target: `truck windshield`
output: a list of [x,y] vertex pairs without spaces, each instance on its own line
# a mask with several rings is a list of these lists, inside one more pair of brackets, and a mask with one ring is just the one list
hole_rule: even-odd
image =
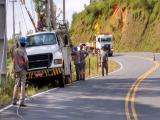
[[29,47],[36,46],[49,45],[56,44],[57,43],[56,38],[54,34],[39,34],[41,35],[37,35],[29,36],[28,38],[27,45],[25,46]]
[[101,38],[101,42],[111,42],[113,40],[110,38]]

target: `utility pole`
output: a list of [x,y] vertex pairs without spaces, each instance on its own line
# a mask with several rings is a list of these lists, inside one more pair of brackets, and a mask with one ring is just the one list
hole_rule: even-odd
[[15,3],[14,5],[15,1],[13,0],[12,3],[13,7],[12,5],[13,9],[13,39],[15,39],[15,13],[14,15],[15,11],[14,9]]
[[65,24],[65,0],[63,0],[63,24]]
[[7,67],[6,63],[7,59],[7,47],[6,32],[6,0],[0,0],[0,19],[1,17],[0,22],[0,57],[1,55],[0,60],[0,91],[1,89],[1,88],[5,86],[6,80],[6,75],[7,77],[6,71],[7,73],[6,65]]
[[21,36],[22,35],[21,26],[21,22],[19,20],[19,35]]
[[46,8],[47,12],[47,17],[46,21],[47,25],[47,30],[50,31],[51,31],[51,0],[47,0],[47,6],[46,4],[47,10]]
[[12,36],[14,40],[15,38],[15,2],[17,2],[17,0],[13,0],[9,2],[12,2],[12,7],[13,17],[12,15],[13,19],[12,17],[13,21],[13,36]]

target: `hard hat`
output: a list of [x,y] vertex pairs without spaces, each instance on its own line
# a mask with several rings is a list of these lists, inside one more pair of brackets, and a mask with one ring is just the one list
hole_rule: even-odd
[[75,47],[74,46],[73,51],[78,51],[77,47]]
[[22,43],[26,44],[27,42],[27,38],[25,37],[20,37],[19,41],[20,39],[20,43],[21,43],[24,44]]

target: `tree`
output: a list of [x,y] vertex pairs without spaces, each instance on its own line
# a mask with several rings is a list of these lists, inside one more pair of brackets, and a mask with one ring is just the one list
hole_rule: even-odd
[[44,15],[46,18],[46,12],[47,6],[46,8],[47,2],[47,0],[34,0],[36,13],[37,13],[38,19],[39,20],[41,15]]

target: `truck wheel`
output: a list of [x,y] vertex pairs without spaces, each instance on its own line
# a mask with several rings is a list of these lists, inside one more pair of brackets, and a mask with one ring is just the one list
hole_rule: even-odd
[[64,88],[65,85],[63,73],[59,75],[58,78],[59,83],[59,87]]
[[114,53],[112,53],[107,54],[109,55],[110,58],[113,54]]

